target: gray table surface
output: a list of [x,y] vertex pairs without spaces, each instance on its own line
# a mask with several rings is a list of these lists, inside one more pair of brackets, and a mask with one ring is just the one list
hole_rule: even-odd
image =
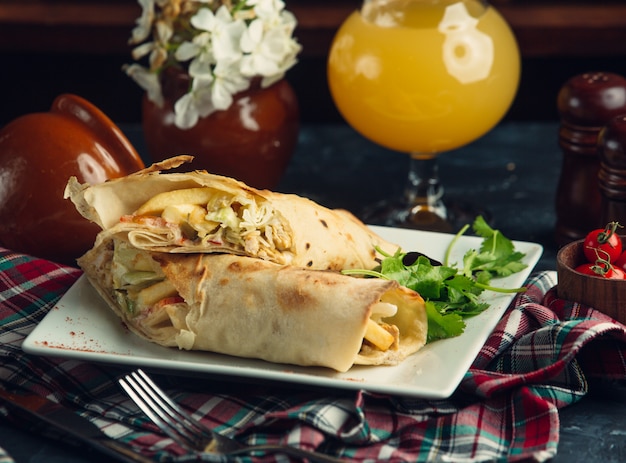
[[[440,156],[440,173],[448,198],[466,198],[490,212],[493,225],[511,239],[538,242],[544,246],[544,253],[536,268],[540,270],[554,270],[557,248],[553,238],[555,218],[554,197],[561,166],[561,155],[557,142],[558,124],[551,122],[510,122],[502,124],[486,136],[466,148]],[[299,146],[279,188],[282,192],[293,192],[310,198],[326,206],[347,208],[359,215],[372,203],[401,194],[408,165],[407,157],[376,146],[361,137],[348,127],[341,125],[304,126],[301,131]],[[590,383],[588,395],[579,402],[560,411],[561,428],[559,448],[554,463],[621,462],[626,461],[626,381]],[[95,462],[97,458],[31,435],[0,422],[0,445],[9,451],[18,463]],[[122,127],[143,156],[144,147],[139,127]]]

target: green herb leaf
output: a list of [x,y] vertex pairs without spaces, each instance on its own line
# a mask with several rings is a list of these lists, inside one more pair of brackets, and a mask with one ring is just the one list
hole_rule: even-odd
[[460,315],[455,313],[445,314],[440,313],[434,303],[430,302],[426,302],[426,309],[428,320],[427,342],[432,342],[439,339],[443,339],[457,336],[463,333],[465,327],[465,323]]
[[452,240],[445,253],[444,265],[433,265],[427,257],[421,256],[411,265],[405,265],[403,259],[406,253],[399,250],[392,256],[377,250],[384,257],[378,269],[370,270],[351,270],[344,273],[379,277],[396,280],[402,285],[417,292],[425,299],[429,324],[428,333],[428,342],[460,335],[464,331],[465,325],[464,319],[482,312],[488,307],[487,303],[481,302],[479,296],[486,290],[505,293],[522,292],[525,288],[504,289],[492,286],[491,279],[508,276],[527,267],[522,261],[524,254],[516,251],[512,242],[498,231],[491,228],[481,216],[475,219],[472,227],[476,234],[483,238],[480,248],[467,251],[463,258],[463,268],[459,269],[448,263],[452,248],[469,227],[464,227]]
[[516,252],[513,243],[500,232],[491,228],[481,215],[475,219],[472,227],[476,234],[484,238],[479,251],[472,250],[467,252],[464,258],[464,266],[463,273],[469,276],[478,271],[485,271],[490,273],[492,277],[504,277],[520,271],[527,266],[520,261],[524,257],[523,253]]

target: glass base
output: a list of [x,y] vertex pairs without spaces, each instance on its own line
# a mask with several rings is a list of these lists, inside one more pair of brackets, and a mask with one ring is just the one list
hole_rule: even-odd
[[476,217],[480,215],[490,224],[492,216],[485,210],[469,203],[456,200],[448,199],[443,207],[433,208],[426,205],[418,205],[410,206],[400,201],[378,203],[367,209],[361,215],[363,221],[368,224],[402,228],[450,233],[456,233],[464,226],[473,223]]

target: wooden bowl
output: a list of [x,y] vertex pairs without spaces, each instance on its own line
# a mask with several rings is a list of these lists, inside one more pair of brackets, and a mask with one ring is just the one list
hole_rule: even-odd
[[618,280],[586,275],[575,271],[575,267],[586,262],[583,251],[583,239],[568,244],[560,249],[557,255],[557,266],[558,280],[557,293],[560,298],[585,304],[600,311],[626,325],[626,280]]

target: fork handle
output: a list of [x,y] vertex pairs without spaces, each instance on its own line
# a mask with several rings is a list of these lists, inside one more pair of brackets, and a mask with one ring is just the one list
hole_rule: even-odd
[[311,462],[324,463],[345,463],[345,460],[327,455],[318,452],[305,450],[300,448],[283,445],[274,445],[269,444],[265,445],[258,445],[239,449],[227,452],[228,455],[236,455],[247,454],[256,452],[277,453],[283,453],[291,456],[305,458]]

